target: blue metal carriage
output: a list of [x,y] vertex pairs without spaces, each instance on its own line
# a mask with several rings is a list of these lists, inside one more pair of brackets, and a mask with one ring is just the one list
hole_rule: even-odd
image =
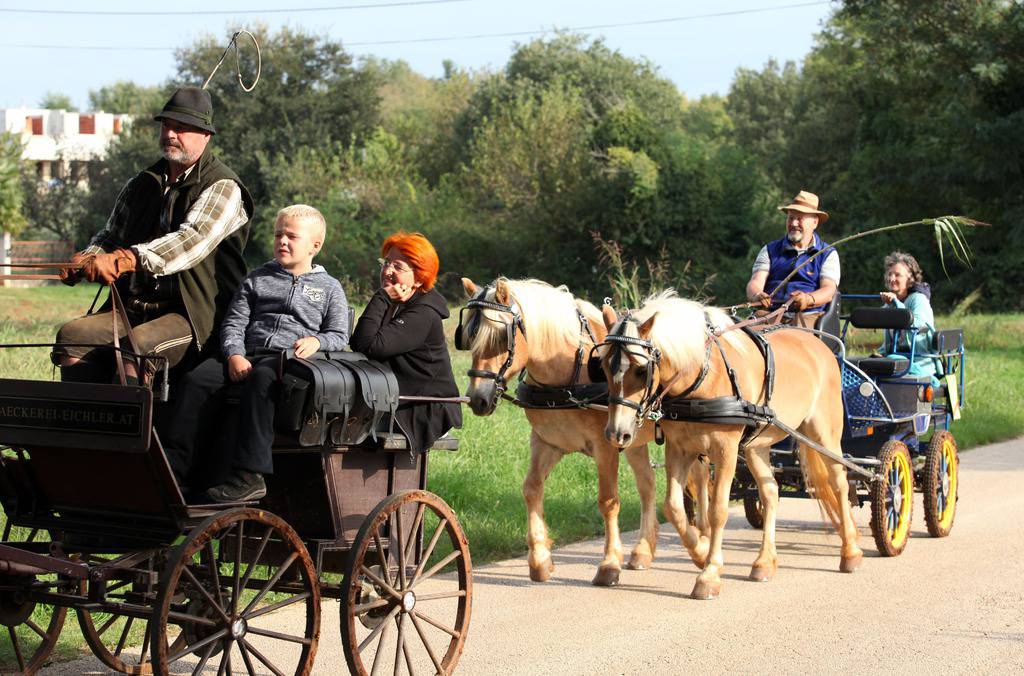
[[[849,471],[853,506],[870,504],[872,533],[879,551],[885,556],[898,556],[908,543],[914,490],[923,493],[926,525],[931,536],[948,536],[955,517],[958,483],[957,444],[949,428],[964,406],[964,340],[961,328],[935,331],[929,353],[915,351],[916,329],[909,309],[866,307],[866,303],[878,304],[878,294],[837,296],[815,328],[834,349],[841,369],[845,418],[842,445],[844,458],[866,471],[861,475]],[[808,497],[793,439],[788,439],[773,449],[772,460],[782,497]],[[893,347],[886,356],[848,358],[845,353],[849,328],[887,330],[887,344]],[[739,466],[732,495],[743,499],[747,520],[758,529],[763,523],[756,485],[746,466]],[[936,366],[937,385],[930,375],[920,376],[910,373],[915,360],[928,359]],[[840,314],[840,302],[860,305]]]

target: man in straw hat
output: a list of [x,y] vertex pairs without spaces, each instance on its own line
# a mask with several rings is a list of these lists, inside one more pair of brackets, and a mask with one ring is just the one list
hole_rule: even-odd
[[[163,158],[128,181],[118,196],[106,226],[92,238],[86,249],[74,255],[71,261],[83,267],[62,272],[62,280],[71,286],[82,278],[105,284],[114,283],[124,302],[140,352],[164,357],[172,366],[180,361],[192,345],[198,352],[207,345],[230,300],[247,271],[242,255],[254,206],[250,194],[236,174],[210,152],[208,144],[215,131],[210,93],[198,87],[180,87],[154,119],[161,123],[159,142]],[[63,381],[109,382],[112,375],[112,350],[78,344],[112,344],[111,303],[109,299],[99,312],[67,322],[59,331],[52,358],[61,368]],[[129,377],[146,377],[130,363]],[[122,338],[127,330],[118,324]],[[160,363],[150,363],[151,371]]]
[[[827,221],[828,213],[819,209],[819,197],[807,191],[800,191],[790,204],[778,208],[786,214],[786,235],[763,246],[755,260],[751,277],[746,289],[747,298],[762,305],[764,309],[776,308],[787,300],[792,299],[790,309],[796,312],[791,322],[801,326],[812,327],[837,290],[840,279],[840,266],[838,253],[820,238],[816,232],[818,225]],[[803,266],[788,282],[776,290],[786,277],[802,264]],[[812,255],[827,249],[826,253],[803,265]]]

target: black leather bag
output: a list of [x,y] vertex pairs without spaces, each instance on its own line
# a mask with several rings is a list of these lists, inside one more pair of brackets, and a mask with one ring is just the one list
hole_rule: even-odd
[[308,359],[290,358],[284,362],[275,417],[275,429],[280,433],[297,436],[301,446],[321,446],[328,442],[333,445],[357,445],[373,434],[385,414],[394,414],[399,402],[398,383],[389,367],[373,361],[358,353],[340,352],[336,353],[319,353]]

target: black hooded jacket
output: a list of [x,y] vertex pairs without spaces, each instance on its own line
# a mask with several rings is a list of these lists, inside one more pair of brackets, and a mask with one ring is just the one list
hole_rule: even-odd
[[[453,375],[442,323],[449,315],[446,300],[433,288],[427,292],[418,292],[405,303],[393,303],[383,290],[378,290],[371,299],[352,332],[349,344],[351,349],[390,366],[397,378],[401,395],[452,397],[459,395]],[[457,403],[401,404],[396,417],[396,422],[408,438],[412,452],[421,452],[429,448],[434,441],[450,429],[462,425],[461,408]]]

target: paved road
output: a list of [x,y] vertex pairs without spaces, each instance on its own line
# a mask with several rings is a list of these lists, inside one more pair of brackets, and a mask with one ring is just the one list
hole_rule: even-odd
[[[948,539],[931,539],[925,531],[920,497],[915,504],[912,538],[901,558],[879,558],[867,527],[868,508],[856,510],[866,556],[863,568],[853,576],[838,573],[838,538],[823,528],[815,505],[807,500],[783,500],[777,537],[781,564],[775,581],[759,584],[745,580],[761,535],[746,524],[740,507],[732,508],[726,538],[727,576],[721,599],[698,602],[688,598],[696,573],[670,528],[663,528],[658,559],[651,571],[624,571],[619,588],[598,590],[588,583],[600,558],[600,541],[584,542],[557,550],[555,576],[546,584],[529,583],[525,560],[511,560],[475,569],[473,618],[467,646],[457,672],[464,675],[524,674],[572,675],[788,672],[811,673],[1023,673],[1024,661],[1024,439],[969,451],[961,461],[961,495],[954,530]],[[337,674],[346,672],[337,631],[337,603],[327,603],[315,674]],[[51,671],[60,674],[100,673],[96,660],[82,660]]]

